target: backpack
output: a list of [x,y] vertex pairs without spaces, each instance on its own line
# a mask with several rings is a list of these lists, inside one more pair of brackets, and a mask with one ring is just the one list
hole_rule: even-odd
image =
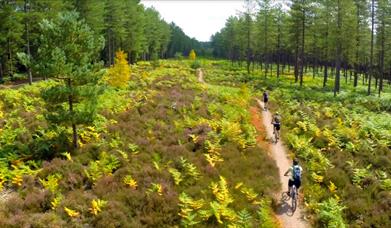
[[268,99],[268,94],[266,93],[263,94],[264,99]]
[[293,177],[296,181],[297,180],[301,181],[301,171],[300,166],[296,165],[297,166],[293,166]]

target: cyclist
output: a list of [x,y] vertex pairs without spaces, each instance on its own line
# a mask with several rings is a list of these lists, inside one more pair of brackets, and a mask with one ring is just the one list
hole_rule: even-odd
[[296,159],[293,160],[293,165],[285,172],[284,176],[288,176],[289,173],[290,175],[290,177],[288,183],[288,196],[290,196],[292,186],[295,185],[297,190],[300,188],[301,184],[301,178],[303,170],[301,166],[298,164],[298,160]]
[[265,90],[263,93],[263,98],[264,106],[264,110],[267,111],[268,105],[268,99],[269,99],[267,91]]
[[281,125],[281,117],[279,113],[277,112],[273,115],[271,124],[273,124],[273,131],[275,135],[276,133],[276,139],[279,139],[279,133]]

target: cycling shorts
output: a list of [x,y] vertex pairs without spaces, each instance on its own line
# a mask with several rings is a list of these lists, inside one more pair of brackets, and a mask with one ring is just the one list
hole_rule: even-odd
[[298,190],[299,189],[301,185],[301,180],[296,180],[298,179],[293,180],[289,179],[288,184],[289,187],[292,187],[294,184]]

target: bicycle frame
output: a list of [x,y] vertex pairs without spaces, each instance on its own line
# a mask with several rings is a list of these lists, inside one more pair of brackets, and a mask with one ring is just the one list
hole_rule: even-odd
[[291,195],[292,203],[291,208],[292,206],[292,211],[293,213],[296,209],[297,205],[297,196],[298,194],[297,189],[295,185],[294,184],[291,188]]

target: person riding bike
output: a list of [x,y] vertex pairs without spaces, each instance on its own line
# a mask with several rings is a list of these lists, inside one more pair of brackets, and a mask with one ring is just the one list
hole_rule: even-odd
[[281,117],[279,113],[277,112],[273,115],[272,119],[273,129],[274,134],[276,134],[276,139],[279,139],[279,133],[281,125]]
[[300,188],[301,184],[301,178],[303,170],[301,166],[299,164],[297,159],[294,159],[293,161],[293,165],[285,172],[284,176],[288,176],[289,173],[290,175],[290,177],[288,183],[288,196],[290,196],[292,186],[295,185],[297,190]]
[[268,104],[269,96],[266,90],[263,92],[263,99],[264,105],[264,109],[266,112],[268,108]]

